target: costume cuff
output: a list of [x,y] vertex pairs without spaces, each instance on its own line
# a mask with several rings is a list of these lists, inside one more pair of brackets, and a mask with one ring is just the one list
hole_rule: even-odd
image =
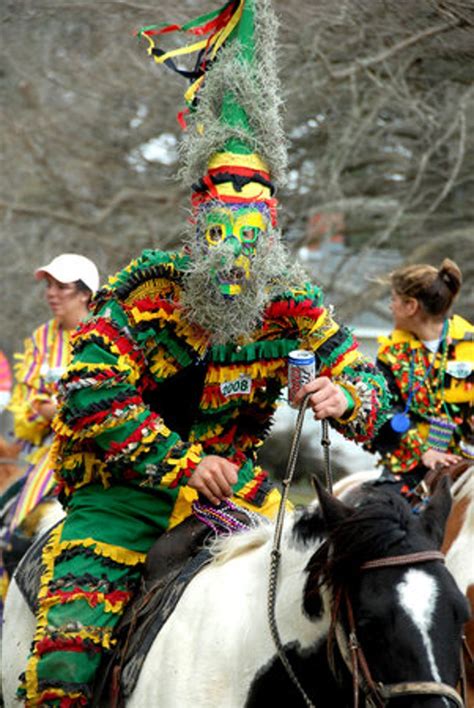
[[334,382],[342,389],[348,403],[348,407],[344,413],[340,418],[333,418],[336,422],[342,425],[345,425],[353,421],[358,415],[361,405],[361,401],[354,386],[346,381],[335,380]]

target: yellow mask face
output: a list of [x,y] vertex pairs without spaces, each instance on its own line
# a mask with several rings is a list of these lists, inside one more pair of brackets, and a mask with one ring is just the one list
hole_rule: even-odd
[[224,280],[216,274],[219,289],[225,296],[234,296],[240,294],[242,287],[242,281],[248,280],[250,276],[251,259],[255,253],[259,239],[266,236],[268,228],[269,218],[254,205],[239,205],[230,207],[220,207],[209,209],[206,215],[204,236],[205,246],[210,249],[224,242],[231,244],[235,257],[235,280],[228,279]]
[[228,208],[216,209],[209,212],[206,221],[205,240],[207,245],[211,247],[226,241],[236,242],[234,251],[253,251],[261,235],[267,232],[267,224],[265,218],[260,211],[254,208],[243,207],[237,210]]

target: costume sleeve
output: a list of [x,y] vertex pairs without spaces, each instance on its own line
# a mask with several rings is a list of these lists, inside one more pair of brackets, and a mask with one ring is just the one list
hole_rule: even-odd
[[25,340],[23,353],[16,355],[17,363],[15,367],[15,383],[9,409],[13,412],[15,436],[19,439],[35,445],[40,445],[43,439],[51,430],[51,423],[37,411],[37,404],[44,402],[53,402],[52,395],[41,373],[44,353],[37,344],[35,335]]
[[131,318],[117,301],[111,299],[83,325],[75,337],[72,362],[61,382],[61,407],[53,426],[58,434],[57,441],[59,460],[58,477],[67,485],[74,487],[98,476],[107,485],[111,477],[117,481],[132,482],[151,487],[174,487],[185,484],[203,455],[201,445],[183,442],[178,435],[165,426],[163,419],[144,402],[142,390],[153,385],[145,354],[138,342]]
[[405,402],[399,387],[393,367],[398,361],[395,353],[385,346],[380,346],[377,357],[377,366],[384,376],[392,398],[392,403],[387,420],[378,430],[375,436],[364,446],[371,452],[378,452],[384,459],[386,465],[392,470],[396,472],[405,467],[410,469],[419,463],[423,454],[428,448],[425,438],[419,432],[417,426],[413,426],[405,433],[398,433],[393,430],[390,424],[390,420],[395,414],[403,411],[405,407]]
[[342,419],[330,419],[331,424],[347,438],[360,442],[369,440],[386,420],[390,404],[390,397],[384,376],[371,360],[362,354],[352,333],[347,327],[339,325],[334,319],[329,309],[324,306],[322,292],[315,286],[309,286],[305,292],[297,295],[292,305],[293,315],[298,326],[301,347],[315,351],[318,376],[327,376],[349,393],[354,405]]

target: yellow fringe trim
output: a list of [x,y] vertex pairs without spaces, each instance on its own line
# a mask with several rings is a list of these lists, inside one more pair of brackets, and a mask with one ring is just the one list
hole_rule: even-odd
[[[223,426],[219,424],[212,427],[212,429],[203,434],[199,436],[199,441],[202,442],[220,435],[223,432],[224,428]],[[195,433],[191,430],[189,441],[194,443],[197,442],[195,437]]]
[[[132,290],[128,296],[124,301],[128,306],[133,305],[134,301],[149,297],[153,298],[159,295],[160,298],[171,296],[171,300],[177,300],[178,298],[173,296],[178,294],[180,289],[178,285],[168,278],[155,278],[157,279],[148,280],[142,283]],[[168,262],[166,265],[173,273],[175,269],[171,262]],[[140,315],[145,314],[134,308],[130,311],[134,313],[138,311]]]
[[62,541],[58,546],[58,552],[68,549],[75,548],[79,546],[86,547],[92,547],[96,555],[109,558],[119,563],[129,566],[133,566],[144,563],[146,558],[146,554],[134,551],[118,546],[98,541],[89,537],[76,540]]
[[345,354],[344,355],[338,365],[332,369],[332,377],[337,376],[341,374],[347,366],[352,364],[358,361],[363,361],[364,359],[360,352],[361,351],[353,350]]
[[[339,330],[339,326],[324,313],[315,323],[309,319],[308,322],[309,330],[307,335],[301,338],[300,342],[304,349],[304,347],[316,350]],[[322,324],[320,320],[326,320],[322,322]]]
[[[254,489],[257,484],[257,480],[251,478],[237,493],[237,497],[240,498],[242,497],[241,501],[243,501],[243,497],[247,496]],[[257,474],[261,471],[261,467],[255,466],[254,473]],[[254,510],[256,505],[253,505]]]
[[[42,606],[47,610],[59,605],[72,603],[78,600],[82,600],[88,603],[91,608],[95,606],[90,599],[81,592],[79,591],[68,596],[67,601],[59,596],[49,597],[43,601]],[[97,593],[95,597],[97,598],[97,604],[100,603],[104,605],[105,612],[114,614],[122,612],[123,608],[129,603],[122,600],[113,603],[106,598],[104,593]]]
[[348,391],[353,400],[354,406],[350,414],[346,417],[339,418],[335,418],[336,422],[342,425],[346,425],[356,419],[359,413],[361,406],[361,400],[358,394],[355,386],[350,383],[345,379],[333,379],[333,383],[334,383]]
[[130,422],[136,421],[140,413],[149,413],[148,408],[144,405],[131,405],[124,415],[120,417],[110,415],[99,424],[97,423],[90,425],[82,429],[72,429],[62,420],[56,417],[54,427],[55,432],[59,435],[67,437],[78,441],[96,437],[101,434],[110,432]]
[[77,636],[83,639],[89,639],[97,644],[99,644],[106,649],[110,649],[117,641],[112,637],[113,629],[111,628],[101,628],[100,629],[99,638],[97,632],[86,630],[88,629],[83,629],[78,632],[70,633],[68,631],[68,636]]
[[150,369],[151,373],[155,374],[159,379],[166,378],[175,374],[176,374],[179,368],[176,360],[170,361],[165,354],[164,348],[157,348],[153,353],[150,365]]
[[269,188],[257,182],[250,182],[245,184],[239,192],[233,187],[232,183],[225,183],[216,185],[216,191],[218,196],[222,196],[239,197],[250,200],[257,200],[269,199],[271,196],[271,192]]
[[120,279],[118,276],[123,276],[123,272],[130,273],[133,271],[138,269],[139,265],[138,259],[134,259],[129,262],[127,266],[121,271],[115,275],[109,276],[107,285],[105,289],[110,289],[110,286],[114,286],[118,283]]
[[5,600],[6,596],[9,585],[9,578],[7,573],[5,569],[3,569],[3,573],[1,578],[0,581],[0,598],[1,596],[3,603]]
[[181,313],[179,313],[179,318],[177,311],[175,321],[176,323],[175,330],[178,337],[184,339],[189,346],[201,356],[205,354],[209,345],[208,335],[206,335],[205,331],[200,328],[196,325],[193,325],[186,322],[181,318]]
[[249,155],[237,154],[226,152],[221,152],[213,154],[208,163],[208,170],[229,166],[234,166],[248,168],[266,172],[269,173],[269,168],[259,155],[255,153]]
[[[48,689],[47,693],[54,693],[58,700],[64,697],[67,697],[73,700],[84,696],[79,692],[67,692],[60,688],[56,687]],[[37,693],[32,699],[28,700],[26,704],[25,703],[26,708],[30,708],[33,706],[42,706],[44,705],[42,701],[40,702],[42,695],[47,691],[42,691],[41,694]]]
[[[54,568],[54,562],[59,546],[64,521],[52,531],[42,553],[42,562],[45,568],[40,581],[40,589],[38,595],[39,608],[37,614],[37,625],[34,637],[34,644],[45,636],[44,630],[47,625],[46,611],[42,607],[47,594],[49,584],[52,580]],[[33,652],[29,657],[25,673],[25,680],[28,699],[33,701],[38,695],[38,687],[37,664],[40,658]]]
[[[260,507],[258,507],[254,504],[236,496],[232,497],[232,501],[238,506],[260,514],[271,519],[275,518],[277,514],[281,498],[281,492],[277,489],[272,489],[269,493]],[[292,511],[294,508],[293,504],[288,500],[285,507],[287,511]]]
[[175,459],[169,456],[166,460],[167,465],[173,465],[172,471],[162,477],[160,484],[165,487],[170,487],[175,480],[179,472],[187,467],[191,461],[197,464],[202,460],[203,454],[203,450],[201,444],[193,444],[188,450],[185,456],[179,459]]
[[135,323],[138,323],[146,321],[156,321],[156,323],[161,325],[161,329],[163,327],[164,321],[168,321],[174,319],[172,314],[160,308],[152,311],[148,310],[143,311],[136,307],[132,307],[131,312],[134,319]]
[[[119,354],[114,346],[116,356],[118,357],[115,362],[106,364],[97,363],[75,362],[70,365],[68,369],[68,373],[79,373],[82,377],[82,374],[86,373],[86,375],[92,371],[92,378],[97,370],[108,370],[112,367],[116,369],[120,372],[124,372],[131,383],[135,383],[140,377],[142,373],[137,364],[130,359],[127,355]],[[128,361],[127,365],[124,361]],[[93,385],[91,390],[94,390]]]
[[283,369],[286,373],[286,367],[282,367],[281,359],[250,362],[248,363],[241,363],[224,367],[212,364],[208,366],[207,379],[208,384],[219,384],[238,377],[242,374],[251,376],[252,379],[263,378],[274,373],[279,369]]

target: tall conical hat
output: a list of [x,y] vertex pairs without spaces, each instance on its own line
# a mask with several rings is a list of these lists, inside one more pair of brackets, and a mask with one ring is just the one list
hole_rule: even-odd
[[[187,125],[182,147],[184,162],[182,175],[193,188],[193,205],[200,207],[211,201],[229,205],[257,204],[269,210],[273,226],[276,222],[275,185],[282,181],[286,165],[286,146],[279,115],[280,100],[275,65],[276,22],[268,0],[230,0],[223,7],[182,25],[146,26],[138,33],[149,41],[149,52],[158,64],[164,64],[191,80],[191,85],[185,93],[187,110],[178,115],[180,122],[184,125],[184,115],[188,112]],[[172,32],[184,32],[198,36],[198,42],[166,52],[156,46],[155,39]],[[183,55],[197,53],[195,68],[190,71],[178,67],[176,63]]]

